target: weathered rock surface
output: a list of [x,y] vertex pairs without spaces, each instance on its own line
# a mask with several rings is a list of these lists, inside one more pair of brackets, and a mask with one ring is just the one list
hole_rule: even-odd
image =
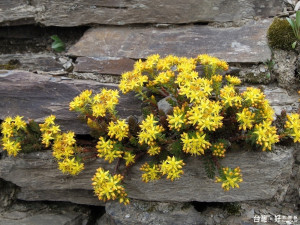
[[262,20],[260,21],[252,22],[241,27],[221,28],[217,28],[197,25],[191,26],[183,26],[172,28],[156,28],[150,27],[146,28],[132,27],[105,27],[93,28],[87,31],[81,39],[73,46],[69,50],[68,54],[74,56],[83,56],[101,58],[119,58],[123,57],[136,59],[141,58],[145,58],[149,55],[154,54],[158,54],[165,56],[169,54],[173,54],[179,56],[194,57],[200,54],[207,53],[225,60],[229,62],[249,62],[253,63],[260,62],[265,62],[271,58],[271,52],[268,46],[266,38],[266,32],[272,20]]
[[5,65],[13,67],[15,69],[19,69],[31,71],[41,70],[42,71],[55,71],[64,70],[63,65],[56,61],[55,56],[55,54],[47,53],[49,54],[36,54],[29,53],[25,54],[4,54],[0,55],[0,67]]
[[277,76],[278,86],[289,90],[294,89],[295,89],[296,85],[299,82],[296,82],[295,72],[296,68],[297,57],[296,53],[291,51],[289,52],[281,50],[275,50],[273,51],[275,64],[274,69],[274,71]]
[[53,225],[86,225],[88,221],[88,211],[82,207],[76,206],[78,207],[65,205],[62,207],[57,205],[48,206],[44,204],[35,203],[31,205],[29,204],[15,204],[9,209],[1,213],[0,214],[0,224],[3,225]]
[[[56,115],[58,124],[60,124],[63,130],[72,130],[78,134],[85,134],[89,133],[88,127],[82,122],[78,120],[76,113],[69,111],[69,102],[82,91],[86,89],[91,89],[97,92],[99,92],[101,88],[109,88],[116,89],[118,85],[108,85],[93,81],[88,81],[67,79],[63,77],[54,77],[47,75],[40,75],[28,72],[20,71],[5,71],[0,73],[0,119],[4,119],[5,117],[19,115],[24,116],[25,119],[29,118],[41,123],[48,116],[52,114]],[[139,102],[133,95],[129,94],[130,95],[120,95],[120,102],[117,108],[121,116],[125,118],[131,115],[140,115]]]
[[130,204],[126,206],[122,205],[117,202],[111,202],[106,204],[106,214],[97,221],[97,225],[126,225],[130,224],[149,225],[170,225],[168,224],[177,225],[204,225],[205,222],[200,213],[196,211],[192,205],[185,203],[169,203],[147,202],[133,200]]
[[263,0],[265,1],[253,0],[238,1],[224,0],[199,1],[193,0],[184,1],[178,0],[170,0],[162,2],[158,0],[148,1],[141,1],[137,0],[129,1],[117,0],[111,1],[107,0],[103,1],[89,0],[90,1],[78,0],[68,0],[62,1],[54,0],[37,0],[33,1],[17,0],[2,0],[0,4],[0,25],[18,25],[39,23],[48,26],[76,26],[88,24],[107,24],[114,25],[155,23],[172,24],[203,22],[219,22],[234,21],[257,17],[262,17],[267,18],[275,15],[281,11],[281,7],[283,0]]
[[[254,151],[228,152],[227,156],[222,162],[223,165],[233,167],[240,166],[243,174],[244,183],[242,182],[239,189],[235,189],[228,192],[222,191],[221,185],[207,178],[202,160],[192,157],[185,160],[184,174],[180,179],[173,182],[163,179],[155,182],[145,183],[141,182],[141,176],[142,172],[139,168],[143,162],[140,162],[129,171],[128,176],[125,180],[125,186],[130,198],[151,201],[165,201],[188,202],[192,201],[207,202],[227,202],[269,199],[273,198],[277,192],[287,188],[292,171],[293,161],[293,147],[288,148],[280,146],[276,146],[274,152],[258,152]],[[21,188],[16,197],[23,200],[36,200],[67,201],[84,204],[99,205],[103,204],[97,198],[92,196],[91,189],[92,191],[91,179],[93,175],[98,167],[113,170],[114,164],[108,164],[101,159],[85,163],[85,170],[77,176],[73,177],[62,174],[57,168],[57,164],[51,155],[51,151],[42,151],[42,152],[23,154],[15,158],[11,157],[5,157],[1,159],[0,168],[0,178],[13,183]],[[87,196],[91,193],[90,197]]]
[[113,60],[98,60],[94,58],[84,57],[78,57],[75,63],[76,63],[73,71],[76,72],[86,73],[87,72],[92,72],[96,74],[104,74],[115,75],[119,75],[127,71],[129,71],[133,70],[133,66],[135,62],[134,60],[126,58],[119,59]]

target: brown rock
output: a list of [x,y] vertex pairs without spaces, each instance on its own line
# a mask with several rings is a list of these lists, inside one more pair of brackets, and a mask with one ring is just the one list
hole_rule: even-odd
[[[83,122],[79,121],[75,112],[69,111],[69,102],[82,91],[86,89],[91,89],[94,91],[99,92],[101,88],[117,89],[117,85],[107,85],[92,81],[65,79],[62,77],[54,77],[47,75],[40,75],[28,72],[20,71],[4,71],[4,73],[0,73],[0,119],[4,119],[5,117],[19,115],[24,116],[25,119],[33,119],[38,122],[43,122],[46,117],[52,114],[56,115],[57,121],[63,130],[72,130],[78,134],[85,134],[89,133],[89,129]],[[132,94],[124,95],[120,95],[120,102],[117,108],[121,117],[125,118],[131,115],[140,115],[139,106],[138,108],[139,102]]]
[[78,57],[76,60],[75,69],[74,67],[74,72],[87,73],[92,72],[96,74],[104,74],[115,75],[119,75],[127,71],[132,71],[133,67],[135,61],[127,58],[118,59],[114,60],[98,60],[93,58],[85,57]]
[[74,56],[83,56],[100,58],[113,57],[121,57],[137,59],[141,58],[145,58],[149,55],[154,54],[159,54],[164,57],[169,54],[173,54],[179,56],[194,57],[200,54],[207,53],[225,60],[229,62],[252,62],[250,63],[264,62],[271,58],[271,52],[268,46],[266,38],[266,31],[270,24],[270,20],[257,21],[238,28],[217,28],[205,26],[183,26],[175,28],[159,28],[105,27],[93,28],[87,31],[81,39],[75,45],[70,48],[68,54]]
[[283,0],[267,0],[259,1],[247,0],[243,1],[219,0],[202,1],[192,0],[183,1],[179,0],[169,0],[162,2],[158,0],[148,1],[142,1],[135,0],[131,1],[113,0],[106,0],[102,1],[92,0],[87,1],[81,0],[67,0],[63,1],[53,0],[38,0],[32,1],[2,0],[0,4],[1,13],[0,16],[0,24],[5,25],[14,25],[39,23],[48,26],[63,26],[67,27],[91,24],[105,24],[114,25],[137,24],[143,24],[147,23],[154,24],[158,23],[169,24],[180,24],[200,22],[219,22],[234,21],[257,17],[267,18],[273,16],[282,11],[282,6]]

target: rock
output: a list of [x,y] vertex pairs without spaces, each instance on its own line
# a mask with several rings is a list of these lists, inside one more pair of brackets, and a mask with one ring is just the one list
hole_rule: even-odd
[[181,225],[183,224],[188,225],[204,225],[205,223],[200,213],[197,212],[190,204],[186,203],[172,203],[150,202],[145,202],[136,200],[132,200],[130,204],[126,206],[120,204],[116,202],[111,202],[106,204],[106,215],[98,221],[98,225],[103,224],[104,221],[109,222],[105,225],[125,225],[129,224],[150,225],[170,225],[168,224]]
[[274,79],[271,73],[267,68],[265,65],[252,65],[254,66],[249,66],[241,68],[238,75],[243,81],[248,82],[252,84],[268,84],[272,81],[274,80]]
[[42,71],[58,71],[63,69],[63,65],[56,61],[55,56],[54,54],[49,53],[45,54],[43,53],[39,54],[28,53],[24,54],[0,54],[0,69],[6,69],[1,67],[6,65],[10,65],[13,67],[10,69],[19,69],[31,71],[41,70]]
[[71,27],[83,25],[94,24],[120,25],[133,24],[182,24],[200,22],[217,22],[235,21],[247,18],[261,17],[266,18],[274,16],[281,12],[283,0],[268,0],[258,1],[248,0],[235,2],[228,0],[220,0],[202,1],[190,0],[183,2],[179,0],[167,1],[162,4],[160,0],[146,1],[141,2],[136,0],[132,1],[124,1],[120,0],[110,1],[106,0],[101,2],[94,0],[87,1],[81,0],[68,1],[48,0],[27,1],[11,0],[3,0],[0,4],[1,13],[0,20],[0,25],[14,25],[33,24],[38,23],[47,26],[54,26]]
[[18,190],[18,188],[13,184],[9,182],[3,181],[5,180],[0,179],[0,193],[1,191],[0,200],[0,212],[4,209],[10,206],[12,203],[16,198],[16,194]]
[[103,74],[114,75],[120,75],[125,72],[133,70],[133,66],[135,62],[134,60],[126,58],[117,59],[113,60],[100,60],[95,58],[83,57],[78,57],[76,60],[75,65],[74,72],[85,73]]
[[274,50],[273,53],[273,58],[277,66],[278,67],[274,68],[274,73],[276,74],[279,87],[281,87],[289,90],[298,88],[297,87],[297,82],[295,76],[295,75],[297,56],[295,52],[289,51],[289,52],[281,50]]
[[73,70],[74,66],[71,59],[69,60],[64,64],[63,63],[63,67],[67,72],[71,72]]
[[172,97],[168,96],[169,97],[166,97],[160,100],[157,104],[159,110],[163,111],[166,115],[170,113],[172,113],[173,108],[171,104],[167,101],[169,100],[174,101],[176,101],[176,99]]
[[[128,175],[124,181],[124,184],[130,198],[148,201],[185,202],[197,201],[202,202],[230,202],[254,200],[272,199],[276,195],[282,184],[289,183],[293,165],[293,148],[289,148],[281,146],[276,146],[273,152],[242,151],[238,152],[228,152],[227,157],[222,160],[222,165],[232,167],[240,166],[243,176],[244,182],[240,183],[240,188],[225,192],[221,189],[221,184],[217,183],[207,177],[204,167],[202,159],[192,157],[185,159],[184,175],[179,179],[173,182],[163,179],[153,182],[145,183],[141,181],[141,176],[142,172],[139,169],[144,160],[139,162],[129,170]],[[91,179],[98,167],[113,170],[115,165],[106,163],[101,159],[99,159],[85,163],[85,170],[75,177],[64,175],[57,169],[57,164],[53,158],[50,151],[42,151],[28,154],[22,154],[16,158],[8,157],[4,157],[0,162],[0,178],[15,184],[20,187],[17,198],[29,201],[33,200],[66,201],[83,204],[101,205],[102,203],[92,196],[92,190]]]
[[1,225],[47,225],[51,224],[60,225],[86,225],[88,220],[88,213],[87,209],[79,206],[59,205],[58,204],[49,206],[45,204],[36,203],[34,204],[19,204],[21,203],[14,205],[11,208],[4,212],[0,213],[0,217]]
[[[116,89],[118,85],[107,85],[93,81],[89,81],[66,79],[62,77],[54,77],[47,75],[40,75],[28,72],[20,71],[9,71],[0,74],[0,119],[3,119],[8,116],[22,115],[27,120],[28,118],[33,119],[37,122],[43,122],[46,117],[52,114],[56,115],[58,124],[61,125],[62,130],[72,130],[78,134],[89,134],[89,129],[83,122],[79,121],[75,112],[69,111],[69,102],[82,91],[86,89],[91,89],[97,92],[99,92],[101,88],[109,88]],[[124,95],[120,94],[120,102],[117,108],[119,114],[123,119],[131,115],[141,115],[138,105],[140,101],[136,99],[133,94]]]
[[241,27],[219,28],[197,25],[190,25],[171,28],[158,28],[150,27],[146,28],[134,27],[101,27],[89,29],[77,43],[69,49],[68,54],[76,57],[81,56],[101,58],[110,57],[115,57],[119,58],[123,57],[136,59],[145,58],[149,55],[154,54],[158,54],[165,56],[169,54],[173,54],[179,56],[194,57],[200,54],[207,53],[225,60],[229,62],[239,62],[250,63],[265,62],[271,58],[271,52],[268,46],[266,38],[266,31],[272,20],[260,20],[262,21],[253,22]]

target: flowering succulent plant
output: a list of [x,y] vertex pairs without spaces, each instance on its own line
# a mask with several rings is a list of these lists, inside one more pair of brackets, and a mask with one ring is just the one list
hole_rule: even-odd
[[[207,55],[200,55],[195,58],[176,57],[172,55],[162,58],[158,55],[151,55],[145,60],[138,60],[135,64],[133,70],[122,74],[119,88],[122,93],[135,92],[144,103],[143,120],[139,122],[132,122],[119,118],[116,108],[120,91],[103,89],[98,93],[94,93],[90,90],[85,90],[70,103],[70,110],[80,113],[92,130],[94,135],[97,139],[97,144],[87,151],[96,153],[94,157],[99,157],[111,163],[116,160],[117,167],[124,161],[125,167],[124,173],[111,175],[109,171],[99,168],[92,180],[95,193],[99,199],[104,201],[119,199],[120,203],[128,204],[129,200],[122,182],[129,168],[137,162],[143,155],[148,155],[150,159],[139,168],[143,173],[141,179],[145,182],[150,182],[165,177],[172,181],[179,178],[184,174],[185,159],[190,155],[205,158],[209,177],[216,177],[216,182],[221,182],[224,190],[239,187],[239,183],[243,181],[240,168],[222,167],[220,161],[230,149],[231,143],[236,142],[247,141],[263,151],[271,151],[274,144],[278,143],[280,139],[289,137],[300,143],[300,119],[298,113],[287,115],[284,132],[278,134],[274,122],[274,111],[260,89],[249,87],[241,94],[237,87],[241,82],[240,78],[229,75],[223,76],[219,73],[228,70],[228,64],[220,59]],[[75,175],[84,169],[83,159],[80,155],[87,150],[76,145],[75,134],[72,132],[62,133],[54,121],[55,116],[50,116],[40,125],[42,143],[47,147],[52,145],[53,155],[58,161],[59,167],[62,172]],[[18,138],[19,131],[26,130],[26,124],[20,116],[13,119],[9,117],[1,125],[3,136],[2,140],[4,149],[11,155],[15,155],[22,149],[22,140]],[[173,109],[166,113],[158,107],[158,102],[165,98]]]

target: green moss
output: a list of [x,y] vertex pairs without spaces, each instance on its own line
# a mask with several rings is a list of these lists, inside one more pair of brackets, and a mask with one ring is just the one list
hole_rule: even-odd
[[294,35],[292,28],[286,19],[283,19],[275,18],[273,22],[270,26],[267,33],[268,40],[270,47],[275,49],[292,50],[292,44],[295,40],[296,42],[296,37]]
[[17,68],[17,66],[16,65],[6,64],[0,64],[0,69],[3,70],[12,70]]

